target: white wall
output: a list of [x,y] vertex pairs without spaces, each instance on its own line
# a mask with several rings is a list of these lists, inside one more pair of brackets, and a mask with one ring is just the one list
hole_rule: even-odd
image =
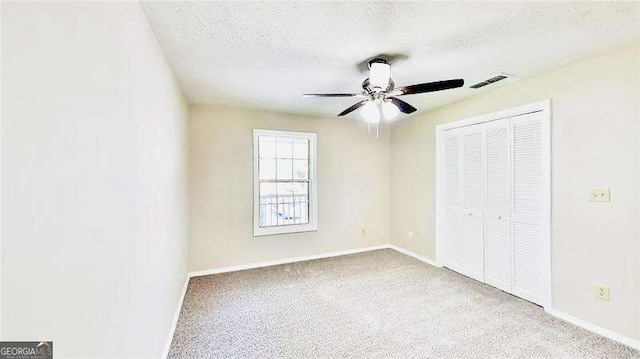
[[[368,133],[363,123],[341,118],[318,118],[221,107],[196,106],[191,108],[191,117],[189,130],[190,166],[190,220],[189,271],[213,269],[222,267],[326,253],[389,243],[389,143],[388,130],[383,128],[379,139]],[[318,168],[318,228],[316,232],[253,237],[253,153],[252,132],[253,128],[313,132],[317,132]],[[360,234],[363,227],[366,235]]]
[[2,8],[2,208],[2,328],[4,340],[54,340],[55,357],[158,358],[162,352],[186,275],[186,122],[188,110],[154,35],[138,3],[3,3]]
[[[553,308],[635,339],[640,339],[640,324],[639,227],[639,128],[640,60],[638,43],[604,55],[496,89],[400,122],[391,128],[391,242],[431,259],[435,257],[435,125],[493,112],[548,99],[552,100],[552,265]],[[588,203],[587,187],[611,187],[612,203]],[[610,303],[594,298],[595,283],[609,285],[612,291]],[[413,240],[409,240],[407,234],[410,229],[415,233]]]

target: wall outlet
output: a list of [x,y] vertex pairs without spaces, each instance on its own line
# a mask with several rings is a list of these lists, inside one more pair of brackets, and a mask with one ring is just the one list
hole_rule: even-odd
[[408,231],[408,237],[409,239],[413,239],[414,238],[414,234],[413,231],[409,230],[411,231]]
[[596,285],[595,290],[595,297],[606,301],[610,301],[610,287],[600,285]]
[[367,235],[366,234],[366,232],[365,228],[361,228],[361,230],[360,234],[363,236]]
[[589,188],[589,201],[592,202],[610,202],[610,188]]

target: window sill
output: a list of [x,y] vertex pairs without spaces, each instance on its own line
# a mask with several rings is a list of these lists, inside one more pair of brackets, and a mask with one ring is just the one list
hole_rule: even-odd
[[254,228],[254,237],[285,234],[290,234],[317,231],[317,226],[312,224],[307,224],[305,225],[295,225],[276,227],[262,227]]

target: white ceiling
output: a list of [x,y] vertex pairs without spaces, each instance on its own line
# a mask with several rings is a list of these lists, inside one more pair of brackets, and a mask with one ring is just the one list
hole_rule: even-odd
[[[301,94],[311,92],[360,92],[360,82],[368,75],[356,66],[370,57],[382,53],[403,53],[409,58],[392,64],[392,76],[397,86],[463,77],[467,86],[503,72],[514,74],[520,79],[598,54],[640,39],[640,3],[634,2],[357,2],[142,2],[143,8],[189,101],[198,104],[220,104],[274,110],[283,112],[334,116],[357,100],[348,98],[302,98]],[[428,94],[406,96],[402,98],[422,111],[488,90],[489,86],[482,90],[463,88]]]

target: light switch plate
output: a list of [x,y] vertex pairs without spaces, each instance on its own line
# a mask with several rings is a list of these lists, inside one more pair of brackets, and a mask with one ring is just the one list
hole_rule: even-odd
[[610,301],[610,287],[600,285],[596,285],[595,290],[595,294],[596,298],[601,299],[606,301]]
[[589,201],[592,202],[610,202],[610,188],[589,188]]
[[409,239],[413,239],[414,235],[413,231],[409,231],[408,233],[408,237]]

